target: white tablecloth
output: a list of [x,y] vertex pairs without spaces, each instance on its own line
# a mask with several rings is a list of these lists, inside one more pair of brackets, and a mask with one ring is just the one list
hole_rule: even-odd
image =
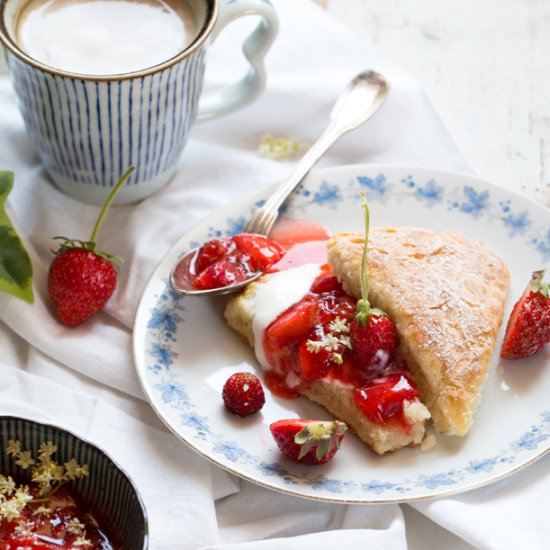
[[[133,369],[131,354],[131,332],[136,306],[147,279],[166,251],[186,230],[209,213],[254,188],[278,181],[288,175],[296,160],[276,161],[257,156],[260,135],[267,132],[307,141],[319,136],[336,97],[355,74],[370,67],[383,72],[392,83],[392,97],[367,126],[343,138],[323,159],[320,166],[368,162],[420,165],[460,171],[470,170],[419,86],[307,0],[274,0],[281,19],[281,32],[266,62],[269,78],[267,90],[255,104],[240,112],[194,128],[173,181],[162,191],[137,205],[112,208],[100,236],[99,248],[124,256],[119,287],[104,312],[78,329],[65,329],[52,318],[45,285],[54,234],[87,239],[99,210],[64,196],[49,182],[28,139],[8,80],[0,80],[0,168],[14,170],[17,182],[9,198],[9,212],[24,238],[33,259],[36,303],[32,305],[0,293],[0,371],[4,382],[0,388],[0,412],[28,414],[62,424],[97,442],[124,465],[138,486],[150,514],[151,548],[157,550],[208,548],[255,549],[364,548],[372,544],[387,549],[421,548],[429,544],[438,548],[543,548],[549,539],[550,478],[547,457],[509,479],[465,495],[401,506],[347,506],[313,502],[274,493],[233,477],[204,461],[166,432],[144,399]],[[234,79],[242,66],[237,45],[246,24],[227,30],[211,51],[207,78],[214,83]]]

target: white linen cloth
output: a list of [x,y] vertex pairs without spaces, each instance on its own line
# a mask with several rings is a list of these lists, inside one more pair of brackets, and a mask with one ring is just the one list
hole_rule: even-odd
[[[137,302],[153,269],[177,239],[204,216],[256,187],[278,182],[289,174],[296,161],[275,161],[259,157],[256,153],[261,135],[266,132],[307,141],[320,135],[335,99],[355,74],[370,67],[384,73],[393,85],[390,100],[367,125],[340,140],[323,159],[320,166],[368,162],[421,165],[460,171],[470,170],[418,85],[307,0],[274,0],[281,19],[281,31],[267,60],[268,89],[256,103],[240,112],[194,128],[173,181],[159,193],[136,205],[112,207],[100,234],[98,248],[124,257],[119,287],[104,311],[78,329],[65,329],[53,319],[46,291],[46,275],[56,234],[87,240],[100,209],[63,196],[49,181],[27,137],[8,79],[0,80],[0,169],[14,170],[17,181],[9,198],[10,215],[26,242],[33,261],[36,302],[32,306],[0,292],[0,372],[5,382],[0,387],[0,411],[44,417],[74,430],[101,445],[129,471],[144,499],[150,514],[151,549],[264,549],[363,548],[370,544],[389,549],[419,548],[430,545],[440,548],[543,548],[550,538],[550,523],[543,518],[550,506],[549,457],[506,480],[465,495],[414,504],[414,510],[407,506],[347,506],[313,502],[274,493],[233,477],[204,461],[166,432],[144,400],[132,365],[131,332]],[[235,80],[242,62],[237,56],[227,61],[227,52],[237,52],[243,28],[238,25],[225,31],[210,52],[207,76],[213,83]]]

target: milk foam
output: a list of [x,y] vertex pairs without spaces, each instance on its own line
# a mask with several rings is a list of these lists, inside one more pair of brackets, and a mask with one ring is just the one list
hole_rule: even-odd
[[92,75],[109,75],[129,73],[152,67],[170,59],[185,49],[196,37],[196,27],[186,2],[174,0],[30,0],[20,12],[16,27],[15,39],[21,49],[34,59],[54,68],[68,72]]

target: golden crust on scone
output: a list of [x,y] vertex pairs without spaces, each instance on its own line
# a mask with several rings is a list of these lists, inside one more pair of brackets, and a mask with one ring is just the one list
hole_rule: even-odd
[[[369,237],[368,270],[370,285],[369,299],[372,305],[383,309],[395,323],[400,342],[399,353],[409,364],[419,389],[422,402],[429,408],[436,430],[451,435],[465,435],[470,429],[488,371],[502,317],[509,280],[508,269],[501,258],[481,243],[473,242],[456,232],[431,230],[413,227],[372,228]],[[328,243],[328,260],[333,271],[343,284],[345,291],[357,299],[360,295],[360,276],[364,235],[357,232],[336,234]]]
[[[400,426],[389,423],[382,425],[371,422],[358,408],[352,395],[352,389],[332,381],[316,380],[311,382],[301,392],[305,397],[323,406],[337,418],[345,423],[375,452],[380,455],[407,446],[417,445],[422,441],[425,431],[425,422],[429,417],[429,411],[417,400],[406,403],[404,410],[405,415],[411,423],[410,431],[406,434]],[[228,325],[233,329],[254,349],[255,343],[254,333],[252,328],[254,316],[254,301],[258,288],[269,281],[270,275],[265,275],[257,281],[248,285],[246,289],[228,302],[224,314]]]

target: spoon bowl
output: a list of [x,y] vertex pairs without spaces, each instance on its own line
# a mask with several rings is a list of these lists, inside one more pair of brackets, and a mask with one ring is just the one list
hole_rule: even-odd
[[243,281],[222,287],[211,289],[194,289],[189,276],[194,258],[200,247],[195,247],[190,250],[179,260],[170,273],[170,283],[173,290],[180,294],[187,296],[217,296],[237,292],[252,282],[258,279],[264,273],[260,271],[249,277]]
[[[311,169],[334,143],[342,136],[348,132],[359,127],[374,115],[386,100],[389,94],[389,85],[382,75],[374,71],[366,71],[359,74],[350,82],[333,107],[327,127],[322,134],[300,160],[291,176],[277,188],[261,208],[257,210],[244,228],[243,232],[267,236],[276,222],[281,207]],[[206,290],[193,288],[192,279],[193,262],[200,246],[186,253],[173,268],[170,275],[170,283],[174,291],[185,296],[215,296],[237,292],[261,276],[264,272],[257,272],[246,279],[226,286]]]

